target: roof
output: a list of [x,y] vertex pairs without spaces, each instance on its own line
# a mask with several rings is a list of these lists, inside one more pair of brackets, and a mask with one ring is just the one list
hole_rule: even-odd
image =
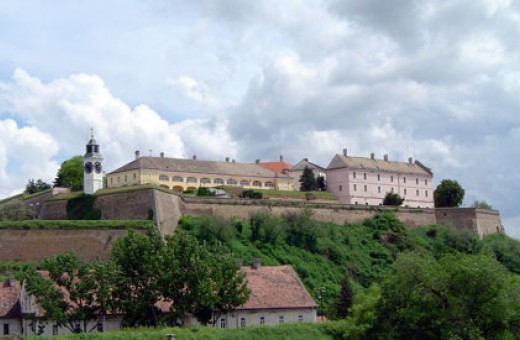
[[111,172],[111,174],[141,169],[171,172],[197,173],[234,176],[253,177],[266,177],[271,178],[275,177],[275,173],[256,164],[252,163],[222,162],[199,160],[162,157],[141,157]]
[[259,162],[258,165],[264,168],[272,171],[276,173],[281,173],[285,171],[287,171],[293,167],[293,165],[289,163],[282,161],[277,161],[275,162]]
[[0,318],[8,318],[19,317],[21,313],[21,309],[19,303],[21,291],[21,286],[19,281],[13,280],[11,285],[8,279],[4,282],[0,282]]
[[262,266],[257,269],[250,267],[242,267],[241,271],[245,273],[248,287],[251,291],[248,301],[236,309],[261,309],[302,308],[317,308],[316,304],[300,280],[293,268],[288,264],[283,266]]
[[337,153],[331,161],[327,169],[328,170],[344,168],[367,169],[379,170],[393,172],[415,174],[428,174],[433,175],[430,169],[424,166],[423,164],[416,160],[414,163],[410,162],[403,162],[389,161],[378,159],[359,157],[344,156]]
[[302,171],[307,167],[311,169],[315,169],[324,170],[324,168],[316,164],[311,162],[306,158],[304,158],[290,169],[290,171]]

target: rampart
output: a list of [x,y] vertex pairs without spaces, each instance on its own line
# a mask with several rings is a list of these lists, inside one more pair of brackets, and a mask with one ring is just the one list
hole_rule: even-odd
[[[176,228],[179,218],[183,215],[212,215],[247,220],[251,213],[266,209],[277,215],[306,208],[312,209],[314,218],[320,221],[329,221],[337,224],[358,223],[380,212],[387,210],[393,211],[402,222],[409,228],[428,225],[441,224],[472,231],[482,237],[491,233],[504,232],[498,211],[468,208],[421,209],[415,208],[349,205],[308,201],[286,200],[219,198],[188,198],[163,190],[151,188],[130,188],[132,189],[98,195],[96,202],[97,208],[101,209],[102,219],[141,220],[148,219],[151,213],[162,234],[172,234]],[[94,229],[90,230],[0,230],[0,260],[36,261],[44,257],[54,255],[65,250],[73,249],[86,259],[104,258],[108,257],[112,243],[118,238],[126,234],[125,230]],[[66,199],[47,199],[39,202],[38,219],[66,219]]]

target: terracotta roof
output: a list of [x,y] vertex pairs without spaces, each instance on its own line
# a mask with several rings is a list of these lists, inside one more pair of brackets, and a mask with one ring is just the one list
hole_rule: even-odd
[[331,161],[327,169],[328,170],[342,168],[369,169],[379,170],[393,172],[416,174],[432,174],[431,170],[418,161],[413,162],[415,163],[405,162],[388,161],[384,160],[361,157],[354,157],[337,154]]
[[264,168],[272,171],[276,173],[282,173],[283,171],[287,171],[293,167],[293,165],[289,163],[282,161],[278,161],[276,162],[259,162],[258,165]]
[[251,295],[246,303],[236,309],[259,309],[282,308],[317,308],[316,304],[300,280],[293,268],[288,264],[283,266],[261,266],[258,270],[251,267],[242,267],[240,270],[246,274],[247,284],[251,291]]
[[193,173],[213,174],[233,176],[274,178],[275,174],[271,171],[253,163],[222,162],[174,158],[160,157],[141,157],[109,173],[110,174],[140,169],[155,170],[159,171]]
[[19,317],[21,313],[20,304],[19,304],[21,289],[20,283],[14,279],[11,286],[8,281],[0,282],[0,318],[8,318]]

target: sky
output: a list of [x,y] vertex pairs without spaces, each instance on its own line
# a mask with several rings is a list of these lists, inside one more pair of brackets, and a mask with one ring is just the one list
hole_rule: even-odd
[[520,145],[520,0],[347,0],[343,1],[247,0],[182,1],[170,0],[104,0],[76,1],[0,0],[0,199],[21,192],[30,178],[52,182],[62,161],[84,153],[92,127],[105,159],[104,166],[108,172],[132,160],[136,149],[143,155],[186,157],[223,161],[227,156],[241,162],[274,161],[281,155],[294,164],[304,158],[326,167],[334,155],[347,148],[350,155],[381,158],[388,153],[390,160],[405,161],[411,156],[434,170],[434,187],[443,179],[456,179],[466,191],[464,206],[470,206],[476,200],[484,200],[500,211],[507,234],[520,239],[520,154],[517,149]]

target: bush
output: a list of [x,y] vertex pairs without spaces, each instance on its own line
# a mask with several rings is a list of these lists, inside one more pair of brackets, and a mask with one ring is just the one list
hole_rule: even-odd
[[215,196],[215,193],[209,190],[209,188],[205,187],[199,187],[197,191],[197,196]]
[[400,206],[404,202],[404,198],[401,197],[398,193],[388,192],[385,196],[383,201],[383,205],[392,206]]
[[243,191],[242,196],[243,198],[258,199],[262,199],[263,197],[263,193],[252,189],[247,189]]
[[75,197],[69,199],[66,206],[67,216],[69,220],[97,220],[101,219],[101,210],[94,207],[96,196],[92,195],[82,194],[82,195]]

